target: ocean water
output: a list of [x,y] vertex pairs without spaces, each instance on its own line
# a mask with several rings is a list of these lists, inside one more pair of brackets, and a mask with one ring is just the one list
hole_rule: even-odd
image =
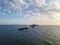
[[[41,25],[34,28],[30,28],[27,30],[17,30],[18,28],[25,27],[25,25],[0,25],[0,45],[60,45],[60,26],[54,25],[56,26],[50,25]],[[26,24],[26,26],[27,26],[27,25]]]

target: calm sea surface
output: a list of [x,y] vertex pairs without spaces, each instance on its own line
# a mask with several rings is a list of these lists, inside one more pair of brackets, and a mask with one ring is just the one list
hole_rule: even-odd
[[47,26],[48,25],[42,26],[43,25],[39,26],[38,26],[34,28],[29,28],[29,30],[17,30],[18,28],[25,27],[24,25],[0,25],[0,45],[60,45],[60,26],[51,26],[53,25]]

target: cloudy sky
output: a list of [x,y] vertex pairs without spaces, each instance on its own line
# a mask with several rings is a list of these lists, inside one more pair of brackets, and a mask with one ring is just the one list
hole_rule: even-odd
[[60,0],[0,0],[0,24],[34,24],[47,25],[60,25]]

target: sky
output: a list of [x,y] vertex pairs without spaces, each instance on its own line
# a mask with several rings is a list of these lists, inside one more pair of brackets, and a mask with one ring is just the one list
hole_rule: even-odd
[[0,0],[0,24],[34,24],[47,25],[60,25],[60,0]]

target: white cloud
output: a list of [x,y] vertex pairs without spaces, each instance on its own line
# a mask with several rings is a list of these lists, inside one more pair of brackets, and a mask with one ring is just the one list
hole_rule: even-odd
[[[58,11],[59,10],[56,10],[60,8],[60,0],[51,0],[50,3],[46,3],[46,0],[28,0],[29,2],[24,1],[26,0],[12,0],[11,2],[8,0],[3,0],[2,2],[1,0],[1,4],[3,2],[4,3],[3,8],[6,8],[6,10],[18,10],[19,7],[21,10],[20,10],[23,14],[24,12],[27,13],[25,12],[29,13],[30,10],[31,14],[35,13],[39,13],[38,12],[42,14],[42,15],[46,14],[44,15],[49,15],[53,14],[54,11]],[[23,7],[24,8],[22,8],[22,7]],[[22,12],[22,10],[23,10],[23,11]],[[52,12],[51,13],[51,11],[52,11]]]
[[[25,17],[29,17],[30,15],[31,19],[35,19],[39,21],[37,22],[41,21],[40,22],[46,23],[45,22],[49,24],[49,23],[57,21],[60,21],[60,17],[59,19],[60,15],[60,0],[49,0],[47,4],[46,1],[48,0],[12,0],[11,2],[8,0],[2,0],[4,1],[0,0],[0,2],[3,6],[2,8],[6,10],[16,10],[18,16],[20,13],[23,17],[24,14]],[[48,19],[48,23],[47,21]],[[50,1],[50,2],[49,3],[49,1]],[[3,4],[4,4],[5,5],[3,5]]]

